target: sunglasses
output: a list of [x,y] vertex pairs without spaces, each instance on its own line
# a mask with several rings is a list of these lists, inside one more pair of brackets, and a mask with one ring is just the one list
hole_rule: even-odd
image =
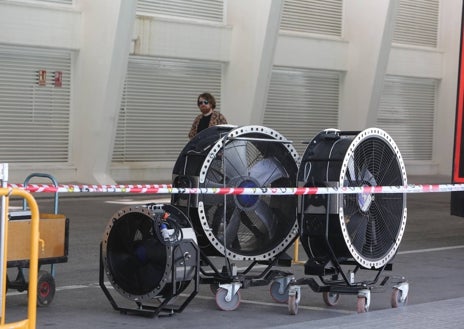
[[202,100],[204,101],[198,101],[198,106],[200,106],[204,104],[204,105],[208,105],[210,103],[206,100]]

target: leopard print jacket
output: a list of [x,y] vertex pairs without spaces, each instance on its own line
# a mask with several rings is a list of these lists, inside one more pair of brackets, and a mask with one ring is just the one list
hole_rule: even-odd
[[[209,127],[222,124],[227,124],[227,121],[224,115],[217,111],[213,111],[211,115],[211,118],[209,123]],[[200,121],[203,115],[199,114],[194,120],[192,124],[192,126],[188,135],[189,139],[192,139],[197,133],[197,129]]]

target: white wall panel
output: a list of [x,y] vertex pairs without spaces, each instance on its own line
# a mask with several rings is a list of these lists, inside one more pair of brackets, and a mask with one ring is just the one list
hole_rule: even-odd
[[9,2],[0,2],[0,20],[2,27],[0,30],[0,43],[5,43],[23,45],[72,49],[79,49],[80,31],[81,17],[79,12],[71,8],[52,6],[54,7],[27,6],[23,3]]
[[73,4],[73,0],[27,0],[31,2],[46,3],[50,3],[66,5],[71,5]]
[[397,45],[392,46],[387,67],[387,74],[392,75],[400,75],[414,77],[420,77],[438,79],[443,78],[443,53],[435,49],[420,49]]
[[285,66],[290,64],[296,67],[302,67],[318,69],[326,69],[344,71],[348,70],[348,51],[349,43],[345,41],[312,37],[307,35],[281,31],[278,40],[274,56],[274,65],[279,66]]
[[138,55],[163,56],[168,57],[187,58],[205,60],[214,60],[225,61],[229,60],[232,31],[231,27],[216,25],[210,25],[191,22],[181,22],[164,19],[145,16],[138,16],[135,25],[133,54]]

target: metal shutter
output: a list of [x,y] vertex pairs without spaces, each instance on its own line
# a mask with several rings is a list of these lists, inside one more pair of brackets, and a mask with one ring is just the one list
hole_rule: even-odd
[[118,121],[113,158],[113,162],[148,162],[175,161],[188,140],[187,136],[194,118],[200,113],[196,105],[197,96],[203,92],[209,92],[214,95],[217,101],[216,109],[220,111],[220,101],[222,70],[222,64],[217,62],[196,61],[192,60],[161,59],[151,57],[130,56],[127,74]]
[[386,76],[383,92],[381,98],[377,123],[379,127],[388,132],[394,139],[402,153],[403,158],[407,160],[432,160],[432,153],[434,130],[435,96],[436,98],[438,80],[421,78],[410,78],[394,76]]
[[342,22],[343,0],[285,0],[280,29],[283,30],[301,32],[312,33],[324,35],[328,35],[340,37],[342,33]]
[[[1,162],[16,163],[46,162],[59,163],[64,163],[68,162],[70,111],[71,53],[68,51],[0,46],[0,155]],[[56,72],[62,72],[62,87],[56,87],[54,80]],[[39,85],[39,70],[46,70],[46,76],[45,85]]]
[[137,7],[137,11],[140,12],[152,14],[156,14],[201,20],[217,22],[222,23],[224,18],[224,0],[138,0]]
[[340,86],[340,73],[333,71],[327,71],[311,69],[301,69],[278,67],[273,68],[263,124],[278,131],[289,139],[293,141],[295,148],[302,155],[307,145],[301,142],[307,142],[323,129],[338,127],[339,96]]
[[393,42],[403,44],[429,47],[436,48],[437,45],[439,14],[439,0],[400,0],[399,6],[393,38]]

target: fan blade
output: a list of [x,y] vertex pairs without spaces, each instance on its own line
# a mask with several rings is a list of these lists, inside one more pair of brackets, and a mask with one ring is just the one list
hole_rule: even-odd
[[224,187],[224,183],[222,181],[220,182],[214,181],[207,178],[206,178],[204,183],[204,187],[211,188],[220,188]]
[[366,241],[366,234],[367,230],[368,218],[358,213],[351,216],[346,224],[347,229],[351,239],[353,245],[360,253]]
[[226,145],[224,154],[225,158],[225,170],[227,178],[231,178],[243,176],[248,176],[247,167],[248,167],[247,160],[247,141],[235,140]]
[[374,176],[368,169],[366,165],[363,165],[360,175],[359,180],[361,182],[364,184],[368,183],[370,187],[371,186],[376,186],[377,184]]
[[344,214],[349,218],[355,214],[359,213],[360,209],[359,204],[357,199],[357,195],[353,194],[347,194],[343,196]]
[[354,162],[354,158],[351,156],[348,162],[347,167],[348,171],[347,169],[346,177],[348,181],[346,183],[345,181],[345,186],[357,186],[356,181],[355,166]]
[[254,178],[258,181],[260,187],[266,186],[270,184],[276,180],[283,177],[289,177],[285,171],[282,166],[274,157],[269,157],[271,158],[266,158],[258,162],[251,168],[250,172],[250,176]]
[[360,169],[355,163],[355,159],[351,156],[348,162],[347,169],[348,186],[360,186],[368,184],[370,186],[377,186],[376,180],[373,174],[370,172],[365,163],[363,163]]
[[257,201],[256,209],[255,207],[254,211],[262,223],[267,232],[265,232],[267,236],[271,239],[274,236],[275,232],[275,224],[276,224],[273,216],[273,212],[267,204],[261,199]]
[[213,235],[215,235],[222,243],[223,241],[223,236],[224,224],[223,226],[224,220],[224,206],[222,205],[216,208],[212,217],[212,221],[210,227],[212,231]]
[[226,241],[227,241],[226,245],[228,248],[232,247],[232,246],[234,242],[237,238],[238,232],[241,222],[241,217],[240,210],[239,208],[235,208],[228,222],[226,230]]
[[267,238],[267,231],[265,235],[258,227],[257,227],[255,223],[251,220],[250,215],[254,218],[256,218],[254,212],[250,212],[244,211],[242,214],[241,220],[244,227],[246,227],[253,235],[253,240],[255,240],[255,242],[259,243],[266,240]]

